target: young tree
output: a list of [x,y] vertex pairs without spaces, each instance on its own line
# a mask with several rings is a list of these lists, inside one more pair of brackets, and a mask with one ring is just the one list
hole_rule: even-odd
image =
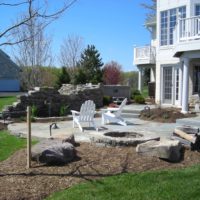
[[75,85],[79,84],[83,84],[87,83],[86,76],[83,69],[79,67],[78,66],[76,72],[74,76],[73,83]]
[[86,78],[87,83],[88,82],[90,82],[94,84],[101,82],[102,82],[102,70],[101,68],[103,65],[102,59],[100,58],[100,54],[97,49],[96,49],[94,45],[88,45],[86,49],[85,49],[81,55],[80,66],[82,68]]
[[64,39],[60,49],[60,54],[59,59],[62,66],[71,67],[69,68],[74,68],[76,67],[78,62],[79,62],[81,53],[83,49],[83,39],[79,36],[73,35],[69,35],[68,37]]
[[103,70],[103,80],[104,84],[108,85],[112,85],[119,84],[121,80],[121,65],[114,61],[112,61],[110,62],[105,64]]
[[70,82],[70,77],[65,67],[62,67],[61,72],[58,77],[58,79],[56,83],[56,87],[59,89],[62,85],[63,84],[71,83]]
[[[6,0],[4,0],[0,2],[0,8],[4,9],[5,10],[23,10],[23,14],[24,13],[24,9],[26,14],[13,24],[8,25],[6,29],[1,29],[0,34],[0,46],[5,45],[12,45],[20,43],[30,39],[32,36],[31,34],[26,37],[21,39],[13,37],[13,32],[17,32],[18,28],[22,26],[29,26],[30,22],[33,20],[37,19],[41,20],[42,19],[46,21],[45,26],[42,27],[44,28],[47,26],[52,22],[60,17],[62,13],[64,13],[70,6],[74,4],[77,0],[60,0],[56,2],[56,6],[52,4],[52,6],[49,2],[51,1],[43,0],[20,0],[13,2]],[[17,18],[17,16],[14,17]]]

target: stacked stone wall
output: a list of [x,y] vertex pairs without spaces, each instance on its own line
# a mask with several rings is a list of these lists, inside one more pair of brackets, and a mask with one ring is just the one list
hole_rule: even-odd
[[103,106],[103,93],[101,85],[90,85],[90,84],[74,86],[67,84],[62,86],[60,90],[58,91],[52,88],[36,88],[32,91],[29,91],[27,95],[20,96],[17,102],[12,106],[8,106],[4,109],[3,113],[10,113],[10,117],[19,117],[26,114],[25,113],[27,106],[36,106],[38,111],[37,115],[41,117],[56,116],[60,116],[61,107],[66,106],[68,107],[68,111],[75,110],[79,111],[82,104],[84,102],[87,100],[93,100],[96,105],[96,108],[99,108]]

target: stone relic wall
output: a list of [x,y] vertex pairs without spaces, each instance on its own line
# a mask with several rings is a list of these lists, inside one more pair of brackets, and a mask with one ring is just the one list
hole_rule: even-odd
[[89,84],[83,85],[79,85],[75,86],[70,84],[64,84],[58,91],[52,88],[40,88],[36,87],[33,91],[29,91],[28,94],[18,97],[18,102],[14,103],[12,106],[8,106],[4,109],[3,113],[9,113],[11,117],[19,117],[25,115],[27,106],[36,106],[38,111],[38,116],[42,117],[53,116],[59,116],[61,107],[68,106],[68,110],[75,110],[79,111],[82,104],[84,102],[87,100],[93,100],[96,105],[96,108],[99,108],[103,106],[103,93],[102,88],[100,84],[96,85]]

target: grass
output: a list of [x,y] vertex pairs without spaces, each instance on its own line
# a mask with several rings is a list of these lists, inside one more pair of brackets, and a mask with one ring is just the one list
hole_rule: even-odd
[[[6,159],[10,156],[16,151],[22,148],[25,148],[26,146],[26,139],[15,137],[17,136],[10,135],[8,131],[0,131],[0,161],[2,161]],[[37,141],[33,140],[32,143],[33,144],[37,143]]]
[[146,200],[181,200],[185,199],[190,200],[195,200],[200,199],[200,183],[199,179],[200,175],[200,166],[193,166],[195,167],[184,168],[186,169],[171,170],[150,172],[136,173],[129,173],[117,176],[108,177],[103,179],[80,184],[63,191],[57,192],[51,196],[46,200],[60,200],[65,199],[76,200],[80,199],[85,200]]
[[17,100],[17,97],[15,96],[6,96],[4,97],[0,97],[0,112],[2,110],[5,105],[13,105],[11,104]]

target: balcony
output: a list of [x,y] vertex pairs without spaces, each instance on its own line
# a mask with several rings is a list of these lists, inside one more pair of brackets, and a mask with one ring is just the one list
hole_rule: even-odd
[[136,65],[142,65],[155,64],[155,56],[156,54],[155,47],[151,46],[146,46],[142,47],[138,47],[134,48],[134,59],[133,64]]
[[196,17],[187,18],[183,19],[179,19],[174,31],[174,40],[176,43],[174,54],[175,57],[179,57],[183,52],[189,51],[193,51],[200,50],[200,16],[196,16]]

